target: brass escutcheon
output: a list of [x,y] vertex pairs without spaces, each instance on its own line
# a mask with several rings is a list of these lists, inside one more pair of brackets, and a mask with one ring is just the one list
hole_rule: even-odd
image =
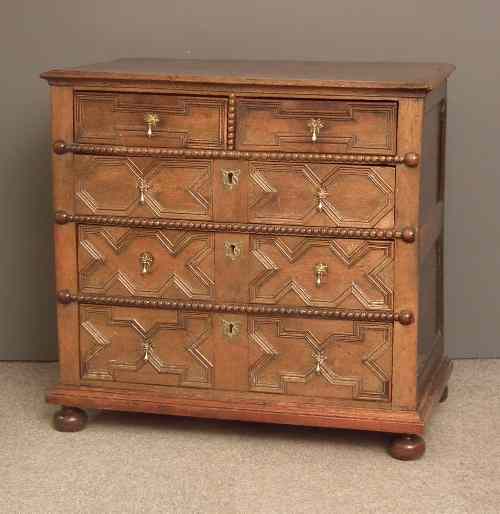
[[234,261],[240,257],[242,250],[242,246],[241,242],[237,241],[225,241],[224,244],[225,252],[225,256]]
[[236,169],[221,169],[223,184],[224,189],[228,190],[232,190],[238,186],[240,174],[240,170]]
[[228,338],[232,338],[237,337],[240,335],[241,331],[241,322],[237,321],[230,321],[222,319],[222,327],[223,335]]

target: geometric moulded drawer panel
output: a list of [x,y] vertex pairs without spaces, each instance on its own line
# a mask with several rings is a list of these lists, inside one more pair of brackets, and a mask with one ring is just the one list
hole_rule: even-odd
[[319,307],[338,307],[358,309],[392,309],[393,299],[394,242],[390,241],[374,241],[347,239],[333,239],[256,235],[250,238],[251,256],[249,270],[250,283],[249,292],[251,302],[278,305],[303,305]]
[[392,325],[387,323],[377,323],[341,321],[307,320],[292,318],[256,317],[249,319],[249,330],[250,382],[252,391],[308,396],[366,400],[390,400],[390,391],[392,371]]
[[91,294],[185,298],[193,300],[211,300],[214,295],[214,235],[206,232],[186,232],[170,230],[111,227],[92,225],[79,225],[78,263],[80,291]]
[[305,163],[251,162],[249,172],[249,222],[266,223],[367,228],[392,228],[394,224],[394,203],[395,167],[358,166],[337,164]]
[[85,305],[80,308],[80,331],[81,375],[83,380],[99,380],[176,386],[209,388],[213,386],[213,344],[210,314],[184,311],[152,311],[145,309]]
[[212,219],[213,202],[212,197],[212,165],[210,161],[200,160],[163,159],[141,157],[132,157],[84,156],[78,155],[74,157],[75,169],[75,207],[77,213],[116,216],[135,216],[160,217],[178,219]]

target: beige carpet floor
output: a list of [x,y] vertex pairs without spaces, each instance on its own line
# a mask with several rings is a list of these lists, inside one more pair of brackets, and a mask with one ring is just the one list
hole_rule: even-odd
[[56,407],[44,404],[44,390],[56,381],[56,364],[26,363],[0,363],[0,513],[157,513],[259,514],[330,513],[485,514],[500,512],[500,360],[456,361],[448,401],[436,408],[426,436],[427,453],[420,461],[402,462],[391,459],[385,452],[387,436],[381,434],[229,422],[118,413],[94,413],[86,430],[73,434],[58,433],[51,428],[51,416]]

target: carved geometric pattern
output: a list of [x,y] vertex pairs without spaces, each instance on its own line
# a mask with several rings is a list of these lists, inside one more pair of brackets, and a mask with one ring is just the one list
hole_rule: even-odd
[[249,338],[255,360],[250,361],[249,376],[250,387],[252,391],[313,396],[335,396],[361,400],[389,400],[392,369],[392,326],[388,324],[379,324],[356,322],[338,322],[326,333],[324,322],[318,322],[310,329],[293,328],[302,326],[294,320],[286,320],[278,318],[254,318],[249,321]]
[[[336,151],[368,153],[393,154],[396,148],[396,132],[397,104],[393,102],[361,102],[290,100],[239,99],[237,103],[237,116],[240,121],[237,130],[237,145],[239,150],[292,151],[306,146],[313,151],[320,150],[319,145],[329,146]],[[311,136],[307,123],[319,117],[324,123],[317,143],[311,143]],[[260,130],[254,130],[258,126]]]
[[[348,166],[323,164],[254,162],[250,164],[249,221],[255,222],[345,226],[364,228],[381,226],[385,229],[393,225],[395,168],[377,168],[365,166]],[[323,192],[322,209],[318,210],[318,192]],[[390,219],[384,219],[391,213]]]
[[[208,300],[214,297],[214,245],[213,234],[206,233],[139,229],[128,229],[79,225],[79,246],[78,259],[80,288],[83,292],[103,294],[114,291],[123,294],[158,297],[165,296],[204,300]],[[146,274],[141,273],[140,255],[144,252],[152,253],[153,261],[150,272]]]
[[[75,97],[75,140],[86,143],[153,144],[160,146],[188,148],[206,148],[225,149],[227,98],[168,95],[128,94],[101,92],[76,92]],[[160,121],[153,131],[153,138],[147,139],[143,114],[153,112],[159,114]]]
[[135,146],[117,146],[90,144],[69,143],[60,140],[53,142],[53,149],[56,154],[69,153],[87,155],[132,156],[173,157],[206,158],[221,159],[255,160],[323,162],[336,163],[344,163],[391,165],[404,163],[409,168],[416,167],[420,161],[420,155],[414,152],[409,152],[403,155],[357,154],[319,152],[315,153],[295,152],[277,152],[222,150],[173,149],[157,147]]
[[[162,159],[95,156],[76,158],[76,177],[75,184],[77,212],[89,212],[97,214],[128,216],[145,209],[154,216],[187,219],[195,218],[204,219],[212,219],[212,170],[210,161],[189,161],[178,159]],[[142,203],[139,184],[145,184]]]
[[[255,303],[296,305],[298,300],[299,304],[321,307],[330,307],[343,306],[348,308],[379,309],[391,309],[393,295],[392,284],[393,262],[393,243],[388,241],[352,241],[341,239],[314,239],[291,237],[263,236],[251,236],[251,253],[255,257],[251,269],[252,273],[249,287],[250,301]],[[329,265],[326,283],[315,288],[315,266],[322,261]],[[349,305],[353,300],[356,305]]]
[[148,322],[135,313],[119,308],[82,306],[80,311],[81,317],[81,374],[83,379],[123,381],[126,374],[137,373],[138,377],[134,377],[134,382],[140,381],[141,375],[146,382],[154,369],[152,382],[162,383],[162,379],[153,377],[157,374],[175,375],[173,385],[197,387],[211,387],[213,382],[213,364],[200,347],[210,344],[211,320],[208,314],[181,312],[175,313],[166,321]]

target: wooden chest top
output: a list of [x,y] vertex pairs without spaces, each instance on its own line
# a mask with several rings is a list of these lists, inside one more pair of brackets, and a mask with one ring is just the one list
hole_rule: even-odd
[[322,87],[360,88],[365,89],[375,88],[430,91],[440,85],[454,70],[454,65],[439,63],[369,63],[357,62],[287,61],[178,60],[172,59],[119,59],[114,61],[71,68],[55,69],[42,74],[42,78],[50,80],[73,79],[92,79],[179,82],[193,82],[231,84],[254,84],[298,86],[303,85]]

